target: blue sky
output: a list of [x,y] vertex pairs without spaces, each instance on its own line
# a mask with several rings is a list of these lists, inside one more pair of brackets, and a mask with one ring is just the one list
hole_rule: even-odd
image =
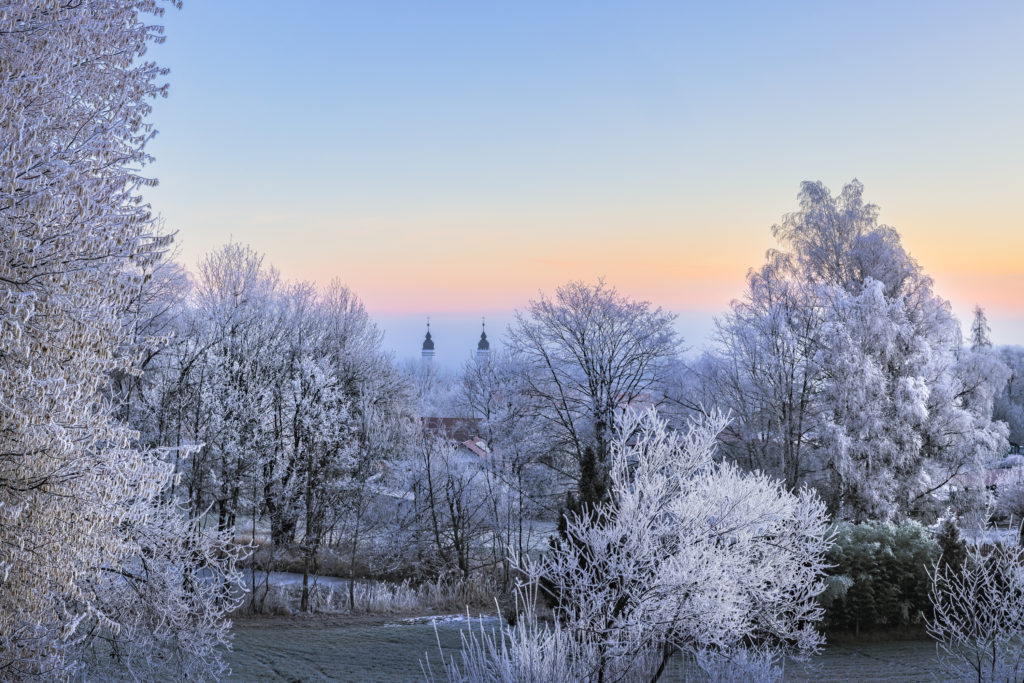
[[835,190],[856,176],[890,223],[962,316],[976,300],[990,309],[997,341],[1024,341],[1024,306],[1015,295],[1024,284],[1024,210],[1019,199],[1024,172],[1024,47],[1024,3],[588,3],[188,2],[164,18],[169,41],[150,53],[171,69],[171,97],[155,105],[154,173],[162,182],[148,197],[177,235],[185,264],[232,237],[252,244],[289,277],[325,282],[337,276],[358,291],[374,314],[410,325],[428,315],[500,316],[567,279],[606,277],[623,292],[707,320],[742,292],[744,273],[773,245],[769,227],[794,205],[800,180],[823,180]]

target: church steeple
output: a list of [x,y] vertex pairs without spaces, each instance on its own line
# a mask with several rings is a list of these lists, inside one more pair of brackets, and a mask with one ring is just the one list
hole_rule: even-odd
[[430,331],[430,322],[428,316],[427,321],[427,329],[424,341],[423,341],[421,354],[423,362],[431,362],[435,354],[435,346]]
[[485,319],[482,318],[482,331],[477,345],[476,356],[477,361],[484,361],[488,359],[489,355],[489,344],[485,329]]

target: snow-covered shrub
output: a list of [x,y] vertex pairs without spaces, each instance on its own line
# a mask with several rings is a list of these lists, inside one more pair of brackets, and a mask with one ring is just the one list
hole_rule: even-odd
[[1022,470],[1021,475],[999,485],[996,496],[996,514],[1004,519],[1012,529],[1019,529],[1020,539],[1024,541],[1024,470]]
[[[485,606],[491,604],[496,591],[495,583],[482,575],[477,575],[465,582],[454,576],[444,577],[421,583],[405,580],[400,582],[380,581],[356,581],[352,583],[350,595],[348,584],[329,581],[320,582],[314,576],[309,580],[307,610],[316,613],[351,614],[383,614],[421,611],[427,609],[444,612],[464,611],[468,606]],[[301,609],[302,586],[300,582],[285,583],[268,581],[264,574],[256,583],[256,600],[245,597],[240,611],[246,613],[291,614]],[[242,581],[244,591],[253,590],[249,581]]]
[[939,642],[945,674],[951,679],[968,679],[983,682],[1024,681],[1024,555],[1024,549],[999,545],[994,547],[969,545],[965,564],[959,573],[947,567],[934,566],[931,593],[934,615],[927,623],[928,632]]
[[855,630],[920,623],[929,610],[930,568],[940,555],[938,543],[924,527],[914,521],[898,525],[890,523],[870,522],[861,524],[840,523],[837,527],[834,542],[827,555],[829,588],[822,596],[822,603],[825,608],[824,624],[828,629]]
[[478,572],[464,580],[457,575],[451,574],[418,584],[417,594],[423,604],[442,611],[454,610],[459,611],[464,610],[468,606],[481,606],[490,605],[498,591],[496,583],[483,572]]
[[[822,641],[815,625],[823,613],[815,600],[823,587],[824,556],[829,543],[823,503],[812,492],[788,493],[780,482],[761,474],[748,474],[713,460],[717,436],[726,422],[718,416],[696,423],[685,433],[671,432],[652,411],[639,416],[627,412],[611,445],[610,494],[593,515],[575,516],[566,525],[576,543],[563,543],[539,559],[518,558],[525,580],[520,586],[521,603],[528,606],[516,625],[497,636],[480,635],[467,649],[460,664],[450,660],[446,673],[451,680],[650,680],[659,676],[672,656],[724,666],[721,654],[737,657],[751,642],[760,644],[754,660],[768,661],[784,652],[813,653]],[[548,589],[559,598],[552,625],[541,624],[535,608],[539,590]]]
[[[462,648],[458,659],[442,657],[441,680],[462,683],[494,682],[511,683],[546,683],[550,681],[578,681],[582,683],[595,680],[590,665],[598,656],[593,643],[576,637],[558,622],[548,623],[537,617],[536,608],[538,602],[537,583],[522,585],[517,594],[522,611],[514,628],[507,626],[497,630],[487,629],[482,620],[462,633]],[[427,679],[433,683],[437,678],[427,659],[424,663],[424,672]]]
[[[430,603],[423,599],[423,594],[408,581],[397,583],[379,581],[355,582],[351,588],[354,608],[350,607],[348,586],[329,583],[322,584],[316,583],[310,587],[308,610],[315,613],[350,614],[381,614],[413,612],[433,607]],[[278,601],[274,606],[278,611],[287,613],[301,608],[301,586],[294,585],[288,587],[274,598]]]
[[755,647],[747,647],[731,651],[706,651],[699,654],[696,659],[697,665],[703,675],[700,680],[710,683],[733,683],[740,681],[751,683],[766,683],[782,679],[783,669],[777,652],[770,649],[763,649]]
[[994,501],[991,492],[981,483],[975,483],[971,485],[957,487],[950,492],[946,505],[955,516],[959,519],[962,526],[969,529],[981,528],[987,525],[991,516]]

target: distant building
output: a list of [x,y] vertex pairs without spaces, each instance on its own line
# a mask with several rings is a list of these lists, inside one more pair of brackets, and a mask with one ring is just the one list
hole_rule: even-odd
[[479,362],[484,362],[488,360],[489,356],[489,342],[488,342],[485,330],[485,323],[482,323],[482,330],[480,338],[477,345],[476,356],[476,360]]
[[[421,422],[424,433],[441,438],[455,445],[460,457],[474,461],[486,461],[490,456],[490,450],[486,441],[478,436],[482,420],[478,418],[423,416]],[[430,330],[429,318],[426,332],[421,351],[422,362],[425,367],[430,367],[436,351],[435,346]],[[476,347],[476,362],[485,362],[489,357],[490,348],[485,329],[485,323],[482,323],[482,331]]]
[[464,451],[470,453],[476,460],[485,461],[490,457],[490,449],[486,441],[479,437],[474,437],[459,443],[460,451]]
[[426,335],[422,345],[421,356],[423,364],[432,364],[435,353],[435,346],[430,331],[430,324],[428,318]]
[[491,455],[490,447],[485,440],[477,435],[482,421],[478,418],[454,418],[426,417],[421,419],[422,427],[424,434],[439,438],[455,446],[457,455],[462,461],[482,463],[488,461]]
[[[421,349],[421,360],[424,365],[428,365],[432,364],[436,353],[435,344],[430,329],[430,322],[428,317],[425,337]],[[482,330],[476,346],[475,357],[478,362],[483,362],[488,360],[490,352],[490,344],[486,334],[485,326],[485,322],[482,322]]]
[[445,417],[423,417],[420,422],[425,433],[459,443],[477,439],[476,435],[479,431],[481,420],[477,418]]

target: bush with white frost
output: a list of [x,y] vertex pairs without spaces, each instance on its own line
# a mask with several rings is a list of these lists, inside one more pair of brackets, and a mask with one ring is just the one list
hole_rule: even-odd
[[[562,544],[539,559],[518,558],[525,579],[520,584],[520,601],[526,607],[517,624],[498,635],[472,634],[460,662],[448,661],[445,672],[450,680],[538,681],[559,679],[584,681],[657,680],[675,655],[706,673],[742,670],[748,675],[771,678],[780,673],[775,664],[784,653],[807,654],[815,652],[823,640],[815,626],[823,614],[815,598],[823,589],[824,558],[830,542],[823,503],[812,492],[789,493],[781,483],[762,474],[749,474],[713,459],[717,437],[727,421],[718,415],[694,424],[684,433],[670,431],[654,413],[624,415],[611,446],[610,498],[592,513],[568,520],[568,533],[576,542]],[[553,624],[543,623],[537,613],[539,591],[547,591],[556,601]]]
[[959,570],[951,566],[939,564],[934,569],[931,595],[934,613],[927,623],[929,634],[937,640],[943,656],[944,673],[951,678],[966,678],[982,682],[1024,681],[1024,553],[1023,549],[1002,545],[993,547],[968,544],[966,561]]

